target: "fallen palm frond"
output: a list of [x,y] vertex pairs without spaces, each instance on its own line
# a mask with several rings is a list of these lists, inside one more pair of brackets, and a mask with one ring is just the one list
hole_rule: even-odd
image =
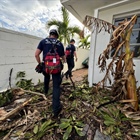
[[[130,102],[136,111],[137,109],[138,111],[138,102],[136,86],[136,81],[133,66],[134,66],[133,61],[133,52],[131,52],[129,43],[132,30],[133,27],[137,18],[136,14],[129,20],[125,20],[124,22],[120,23],[118,27],[116,27],[111,24],[107,22],[94,17],[86,16],[84,23],[85,25],[91,29],[93,29],[93,25],[95,28],[99,32],[103,29],[109,33],[111,29],[113,31],[111,40],[107,46],[107,47],[99,57],[98,62],[99,67],[102,71],[106,71],[106,73],[103,79],[98,84],[98,86],[104,86],[108,80],[110,85],[112,82],[111,76],[112,77],[113,75],[114,79],[112,93],[116,96],[121,99],[126,99],[130,100]],[[108,59],[112,50],[114,51],[111,62],[108,65],[107,60]],[[118,55],[119,51],[122,54]],[[123,52],[123,47],[125,50],[125,52]]]

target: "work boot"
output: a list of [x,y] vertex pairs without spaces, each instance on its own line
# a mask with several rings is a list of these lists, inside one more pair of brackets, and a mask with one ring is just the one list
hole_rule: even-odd
[[62,104],[61,106],[57,112],[55,112],[52,118],[55,119],[57,119],[59,115],[62,110]]
[[69,77],[73,77],[72,73],[71,75],[70,73]]

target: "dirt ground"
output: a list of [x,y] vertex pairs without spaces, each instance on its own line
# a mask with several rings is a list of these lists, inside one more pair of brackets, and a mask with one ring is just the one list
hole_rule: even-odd
[[84,76],[88,75],[88,68],[81,68],[83,69],[79,69],[72,72],[73,77],[72,78],[73,81],[75,82],[82,81],[83,77],[86,77]]

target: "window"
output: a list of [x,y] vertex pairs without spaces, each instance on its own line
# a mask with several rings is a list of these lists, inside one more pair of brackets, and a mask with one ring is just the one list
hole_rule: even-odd
[[[130,47],[131,51],[135,52],[134,53],[134,57],[136,58],[140,58],[140,15],[138,15],[137,18],[137,20],[134,26],[133,27],[133,28],[130,40]],[[117,18],[114,20],[114,25],[118,26],[118,23],[122,22],[123,20],[127,18],[129,21],[131,18],[131,16],[127,16],[129,17]],[[113,49],[111,52],[111,57],[112,57],[115,51]],[[119,54],[117,55],[119,55],[121,51],[125,51],[124,50],[125,49],[120,50]]]

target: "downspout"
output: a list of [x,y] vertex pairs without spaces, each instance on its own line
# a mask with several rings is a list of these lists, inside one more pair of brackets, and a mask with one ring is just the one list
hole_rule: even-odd
[[[91,39],[90,43],[91,41],[90,45],[89,58],[89,62],[88,60],[89,64],[87,64],[91,67],[88,68],[88,75],[89,87],[92,87],[94,76],[94,71],[95,59],[96,45],[97,35],[97,31],[95,28],[95,31],[91,33]],[[98,9],[95,9],[94,12],[94,17],[97,18],[98,18]]]

